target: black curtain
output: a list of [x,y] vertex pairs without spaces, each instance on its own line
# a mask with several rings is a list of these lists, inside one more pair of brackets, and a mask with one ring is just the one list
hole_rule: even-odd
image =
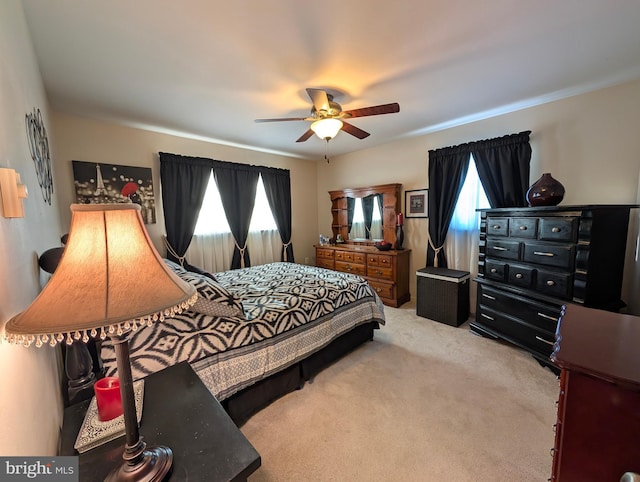
[[347,216],[348,232],[350,232],[352,227],[354,215],[355,207],[355,202],[356,202],[355,198],[349,197],[347,197]]
[[249,231],[249,227],[255,201],[259,171],[252,166],[222,162],[215,162],[214,167],[214,174],[227,219],[236,244],[233,255],[231,269],[251,266],[249,253],[246,247],[247,236]]
[[375,195],[377,198],[377,205],[379,210],[381,222],[381,225],[384,226],[384,195],[382,194],[379,194]]
[[530,130],[519,133],[482,141],[471,143],[471,149],[476,165],[479,176],[492,208],[509,207],[527,207],[526,194],[529,186],[530,162],[532,151],[529,142]]
[[283,245],[281,256],[281,261],[295,262],[294,258],[293,247],[291,241],[292,224],[291,201],[290,171],[281,169],[269,168],[260,169],[267,198],[275,220]]
[[429,188],[428,192],[429,242],[427,249],[427,266],[433,266],[448,267],[445,253],[442,249],[459,194],[462,189],[468,169],[470,158],[470,153],[467,145],[450,147],[429,151]]
[[371,237],[370,232],[372,224],[373,208],[375,195],[369,195],[371,196],[366,196],[361,199],[362,205],[365,228],[365,239],[370,239]]
[[188,157],[159,152],[160,162],[161,186],[166,234],[167,257],[189,269],[190,267],[184,256],[190,244],[209,180],[211,171],[211,159]]
[[427,266],[433,265],[447,267],[446,255],[442,250],[458,197],[465,180],[471,154],[473,154],[480,180],[492,207],[522,207],[527,205],[526,194],[528,189],[531,152],[529,141],[531,130],[492,139],[477,141],[429,151],[429,245],[427,249]]

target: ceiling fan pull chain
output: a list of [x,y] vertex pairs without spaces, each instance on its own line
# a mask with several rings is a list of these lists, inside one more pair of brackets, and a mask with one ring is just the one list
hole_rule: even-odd
[[326,141],[325,148],[325,155],[324,157],[326,162],[329,163],[328,150],[329,138],[326,138],[325,141]]

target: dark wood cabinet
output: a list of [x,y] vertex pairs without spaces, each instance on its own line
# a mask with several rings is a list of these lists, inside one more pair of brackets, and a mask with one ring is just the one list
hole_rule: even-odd
[[640,318],[632,316],[591,309],[576,305],[567,305],[558,325],[552,360],[561,368],[560,384],[552,474],[551,480],[555,482],[619,482],[625,472],[640,473],[640,361]]
[[398,250],[380,251],[371,246],[357,245],[345,243],[344,244],[316,246],[316,266],[354,274],[364,277],[386,305],[397,307],[410,300],[409,281],[409,262],[410,250]]
[[571,303],[616,312],[625,305],[621,299],[622,283],[630,209],[638,206],[628,205],[584,205],[574,206],[507,208],[480,210],[481,220],[477,282],[478,288],[475,320],[470,325],[472,332],[488,337],[504,339],[528,351],[543,364],[551,364],[550,360],[558,318],[564,304]]

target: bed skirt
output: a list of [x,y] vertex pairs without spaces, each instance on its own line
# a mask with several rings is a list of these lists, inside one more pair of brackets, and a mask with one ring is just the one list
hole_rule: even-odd
[[236,425],[240,427],[254,414],[282,396],[295,390],[302,388],[305,382],[312,380],[315,375],[331,364],[363,343],[373,339],[374,330],[379,328],[379,323],[374,321],[356,327],[332,341],[329,345],[291,366],[239,391],[221,402],[223,406]]

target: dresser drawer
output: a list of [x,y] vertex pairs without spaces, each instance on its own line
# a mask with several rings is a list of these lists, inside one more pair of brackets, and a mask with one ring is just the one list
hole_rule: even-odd
[[577,241],[578,224],[579,218],[548,217],[544,217],[539,219],[539,234],[538,239],[543,240],[566,242],[573,243]]
[[527,262],[573,270],[573,266],[575,255],[575,245],[559,245],[536,243],[526,243],[524,246],[523,260]]
[[393,263],[392,262],[392,256],[388,255],[374,254],[369,254],[367,257],[367,262],[368,266],[392,267]]
[[360,252],[340,251],[335,251],[335,257],[336,261],[342,261],[352,263],[356,263],[364,265],[365,263],[365,254]]
[[329,259],[333,260],[334,256],[334,252],[332,249],[320,248],[316,248],[316,257],[318,258],[322,258]]
[[395,298],[394,289],[395,284],[376,282],[377,281],[368,280],[369,284],[378,295],[380,298],[393,299]]
[[516,241],[489,239],[486,244],[486,252],[487,256],[505,259],[518,260],[520,256],[520,243]]
[[385,280],[393,281],[393,270],[391,267],[371,266],[367,266],[367,276],[375,278],[385,279]]
[[527,288],[532,288],[534,285],[534,281],[535,269],[531,267],[511,264],[509,264],[508,269],[508,273],[507,278],[509,283],[520,287]]
[[366,272],[366,268],[364,264],[360,264],[341,261],[335,260],[335,270],[345,272],[362,276],[365,276]]
[[536,290],[541,293],[563,299],[571,300],[572,296],[573,278],[570,273],[554,272],[543,270],[538,270],[536,280]]
[[335,266],[334,263],[334,259],[318,258],[316,260],[316,266],[324,268],[333,270]]
[[486,260],[485,265],[485,277],[500,281],[505,281],[507,273],[507,264],[493,261]]
[[535,239],[537,234],[537,218],[529,217],[522,218],[513,218],[509,220],[509,236],[511,237],[528,238]]
[[508,236],[508,226],[509,218],[491,217],[487,218],[487,234],[491,236]]
[[510,318],[502,314],[485,307],[480,307],[480,311],[477,315],[477,322],[497,332],[506,339],[523,347],[541,354],[545,357],[549,357],[552,353],[555,340],[554,336],[533,327],[515,319]]
[[478,303],[497,312],[501,312],[512,317],[519,318],[527,323],[535,326],[552,337],[556,331],[561,309],[561,305],[555,306],[513,294],[490,288],[483,285],[478,285]]

